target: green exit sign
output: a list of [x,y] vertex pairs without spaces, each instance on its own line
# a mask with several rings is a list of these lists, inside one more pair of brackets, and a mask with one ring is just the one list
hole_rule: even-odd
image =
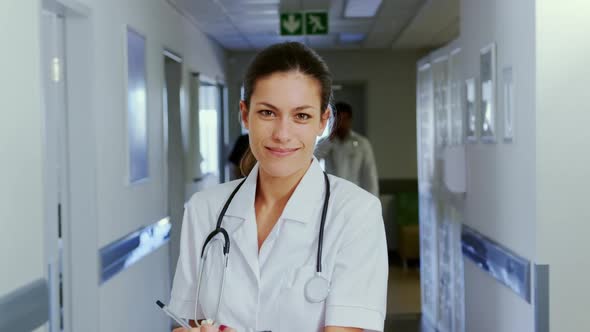
[[303,12],[281,13],[280,20],[280,29],[281,35],[286,36],[313,35],[324,35],[328,33],[328,12],[314,11],[312,12]]
[[309,35],[324,35],[328,33],[328,12],[305,12],[306,34]]

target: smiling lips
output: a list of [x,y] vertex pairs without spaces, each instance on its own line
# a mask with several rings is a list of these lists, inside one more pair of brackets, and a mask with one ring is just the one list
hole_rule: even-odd
[[280,157],[284,157],[289,156],[296,152],[296,151],[300,149],[301,148],[286,148],[270,147],[266,147],[266,148],[273,156]]

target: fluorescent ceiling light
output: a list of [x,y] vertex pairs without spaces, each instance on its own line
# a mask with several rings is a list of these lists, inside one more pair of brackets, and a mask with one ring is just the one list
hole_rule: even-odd
[[359,43],[365,39],[366,35],[365,33],[341,33],[339,34],[340,42],[343,43]]
[[362,18],[373,17],[376,15],[379,8],[381,4],[382,0],[347,0],[346,5],[344,11],[344,16],[347,18]]

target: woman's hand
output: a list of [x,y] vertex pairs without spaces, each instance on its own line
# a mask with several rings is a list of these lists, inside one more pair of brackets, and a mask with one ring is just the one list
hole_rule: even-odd
[[232,328],[230,328],[224,325],[216,326],[208,325],[204,325],[202,326],[197,328],[193,328],[189,331],[188,329],[180,327],[173,330],[172,332],[236,332],[236,330]]

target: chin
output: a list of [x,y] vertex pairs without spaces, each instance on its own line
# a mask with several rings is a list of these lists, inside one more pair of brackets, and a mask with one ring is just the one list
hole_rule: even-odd
[[269,159],[258,161],[260,162],[260,166],[264,171],[264,172],[273,177],[287,177],[292,175],[303,169],[307,169],[309,166],[309,159],[306,163],[300,158],[295,159],[290,158],[280,159],[269,158]]

